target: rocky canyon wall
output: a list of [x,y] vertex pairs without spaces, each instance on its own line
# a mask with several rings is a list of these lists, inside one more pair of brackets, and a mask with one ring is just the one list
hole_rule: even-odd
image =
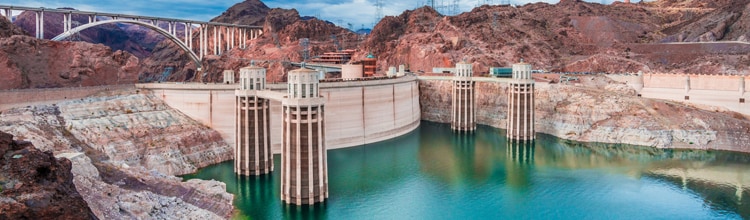
[[4,80],[0,81],[0,90],[11,89],[44,88],[72,87],[135,83],[138,78],[139,59],[131,54],[120,50],[113,50],[101,44],[94,44],[82,42],[63,42],[39,39],[29,36],[20,28],[12,24],[4,17],[0,17],[0,67],[0,75]]
[[[637,97],[632,89],[626,85],[613,82],[601,83],[591,83],[591,81],[608,81],[602,77],[585,77],[579,86],[540,83],[536,85],[535,115],[537,132],[550,134],[561,138],[585,142],[618,143],[649,146],[660,148],[714,149],[746,152],[750,152],[750,136],[745,135],[750,131],[750,121],[740,114],[733,112],[719,110],[711,111],[699,109],[683,103]],[[477,82],[477,123],[505,129],[507,117],[507,83]],[[420,80],[420,100],[423,120],[449,123],[450,109],[451,82],[447,80]]]
[[154,97],[131,88],[100,93],[92,97],[61,102],[50,105],[42,105],[6,110],[0,114],[0,131],[14,134],[20,139],[30,141],[39,149],[54,152],[55,156],[69,158],[72,162],[73,182],[96,216],[101,219],[187,218],[218,219],[229,217],[233,210],[231,194],[226,193],[225,185],[221,182],[196,180],[185,182],[173,175],[192,173],[198,168],[231,159],[231,149],[216,132],[169,107]]

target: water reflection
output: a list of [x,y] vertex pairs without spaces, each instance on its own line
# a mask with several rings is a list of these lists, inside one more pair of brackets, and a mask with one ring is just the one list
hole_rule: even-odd
[[[253,204],[251,207],[253,213],[258,213],[264,215],[268,215],[270,210],[272,210],[269,206],[270,204],[264,202],[273,199],[278,199],[272,190],[277,181],[274,181],[272,175],[252,176],[235,175],[235,184],[231,184],[234,188],[235,201],[241,201],[245,204]],[[227,189],[230,193],[231,190]]]
[[283,205],[284,219],[319,219],[323,217],[321,214],[325,212],[327,200],[322,203],[317,203],[313,205],[306,205],[300,206],[285,204]]
[[530,177],[531,169],[533,169],[534,162],[535,142],[533,141],[507,141],[506,148],[506,162],[507,182],[510,187],[520,189],[524,189],[530,185]]

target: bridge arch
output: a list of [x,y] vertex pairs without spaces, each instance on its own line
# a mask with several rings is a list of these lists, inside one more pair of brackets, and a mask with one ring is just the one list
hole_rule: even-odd
[[198,69],[196,70],[200,71],[202,66],[201,64],[201,60],[187,45],[182,42],[175,36],[163,29],[150,23],[135,20],[117,19],[107,20],[94,22],[82,25],[72,29],[57,36],[51,39],[54,41],[58,41],[66,39],[72,35],[89,28],[105,24],[114,23],[125,23],[139,25],[150,29],[156,31],[161,34],[165,36],[180,47],[180,48],[186,52],[195,63]]

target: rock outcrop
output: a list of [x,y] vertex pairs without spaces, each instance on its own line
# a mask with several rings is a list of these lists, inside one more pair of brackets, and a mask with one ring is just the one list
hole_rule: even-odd
[[131,54],[121,51],[113,51],[104,45],[75,42],[61,42],[37,39],[32,37],[21,35],[16,35],[6,38],[0,38],[0,65],[6,68],[0,68],[0,75],[4,80],[0,82],[0,89],[44,88],[90,86],[101,85],[133,83],[137,80],[139,60]]
[[111,162],[122,163],[132,166],[141,166],[149,170],[154,170],[167,175],[181,175],[195,172],[198,168],[232,159],[232,149],[227,146],[218,132],[214,131],[160,102],[156,101],[154,97],[143,94],[134,95],[95,97],[61,103],[58,107],[67,127],[78,139],[99,151],[104,152]]
[[[702,42],[725,41],[739,41],[750,42],[750,34],[747,33],[750,29],[750,3],[742,0],[727,0],[723,1],[692,1],[700,4],[687,5],[682,7],[687,8],[684,16],[686,21],[663,30],[663,33],[670,35],[663,39],[664,42]],[[704,14],[699,12],[707,12]]]
[[212,19],[211,18],[211,22],[228,23],[235,24],[250,25],[254,25],[261,26],[265,21],[265,16],[272,10],[259,0],[245,0],[245,1],[235,4],[220,15]]
[[[537,85],[535,93],[536,110],[535,115],[537,132],[550,134],[561,138],[585,142],[618,143],[668,148],[713,149],[746,152],[750,152],[750,137],[746,135],[750,130],[750,121],[740,114],[721,110],[709,111],[696,108],[682,103],[636,97],[634,92],[624,92],[632,89],[624,84],[614,82],[600,77],[582,77],[580,86],[575,86],[559,84]],[[505,129],[507,117],[507,85],[501,83],[477,82],[477,123]],[[423,120],[450,123],[451,87],[450,81],[440,81],[420,80],[420,100]]]
[[[474,73],[480,75],[486,73],[491,66],[508,66],[523,57],[537,68],[552,71],[593,72],[650,71],[669,72],[673,70],[694,73],[713,74],[718,70],[728,74],[736,74],[747,70],[747,65],[735,65],[733,60],[743,59],[732,48],[744,45],[698,45],[706,48],[695,51],[699,56],[681,56],[679,52],[667,51],[651,45],[663,42],[686,41],[697,41],[746,40],[747,12],[750,5],[747,1],[689,1],[690,4],[665,0],[650,3],[605,5],[580,1],[562,1],[557,4],[537,3],[514,7],[506,5],[480,6],[469,12],[453,16],[443,16],[428,7],[407,11],[396,17],[388,16],[382,19],[362,46],[360,51],[370,51],[380,58],[379,69],[383,72],[389,67],[407,63],[411,70],[428,72],[434,67],[452,67],[456,61],[465,60],[474,64]],[[710,67],[702,62],[705,58],[715,56],[719,62]],[[642,46],[646,50],[630,51],[635,46]],[[672,47],[690,47],[694,45],[674,45]],[[600,65],[602,61],[618,65]]]
[[66,157],[72,161],[73,183],[99,219],[148,218],[169,218],[176,217],[208,219],[228,218],[232,212],[232,195],[226,192],[224,184],[219,182],[196,180],[187,183],[172,175],[195,172],[197,168],[231,159],[231,149],[216,132],[187,117],[178,111],[170,108],[153,96],[133,89],[106,92],[94,97],[62,102],[52,105],[43,105],[9,110],[0,113],[0,131],[16,134],[18,138],[34,143],[37,148],[54,152],[59,157]]
[[16,35],[29,35],[21,29],[12,24],[6,17],[2,16],[0,16],[0,38],[11,37],[9,36]]
[[73,175],[71,171],[71,162],[64,158],[56,159],[51,152],[42,152],[28,142],[18,141],[13,141],[13,135],[0,131],[0,219],[96,219],[89,207],[77,190],[73,182]]

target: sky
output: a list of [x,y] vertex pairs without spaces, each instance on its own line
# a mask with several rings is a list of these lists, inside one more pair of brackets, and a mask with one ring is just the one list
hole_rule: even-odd
[[[241,0],[109,0],[0,0],[0,5],[8,5],[51,8],[70,7],[85,11],[89,11],[115,13],[206,21],[219,15],[224,11]],[[343,27],[348,27],[348,24],[352,24],[353,28],[357,29],[362,27],[369,28],[376,22],[376,14],[375,0],[260,0],[271,8],[296,8],[302,16],[315,16],[332,22]],[[405,10],[414,9],[426,4],[426,0],[407,0],[403,1],[395,0],[383,0],[383,15],[399,15]],[[487,2],[498,4],[508,2],[512,4],[521,5],[532,2],[539,2],[556,3],[560,0],[458,0],[460,12],[469,11],[480,3]],[[585,0],[591,2],[609,4],[615,0]],[[446,5],[454,0],[434,0],[436,4],[444,1]]]

